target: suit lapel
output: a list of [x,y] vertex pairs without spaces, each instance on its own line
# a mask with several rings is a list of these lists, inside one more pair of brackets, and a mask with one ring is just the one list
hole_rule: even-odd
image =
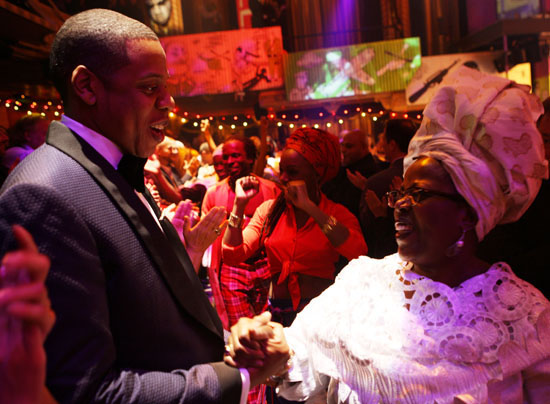
[[164,234],[150,213],[133,190],[115,169],[87,143],[62,124],[55,121],[51,123],[47,139],[47,143],[67,154],[82,165],[111,198],[113,202],[127,219],[141,240],[144,247],[149,253],[175,299],[182,307],[186,311],[198,321],[223,338],[223,331],[220,320],[210,304],[176,231],[171,224],[163,223]]

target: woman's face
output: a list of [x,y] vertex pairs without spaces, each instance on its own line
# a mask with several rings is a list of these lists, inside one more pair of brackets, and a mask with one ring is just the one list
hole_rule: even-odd
[[318,190],[317,174],[312,165],[301,155],[293,149],[285,149],[282,154],[280,162],[280,174],[279,179],[285,187],[289,181],[302,180],[306,183],[309,199],[314,200]]
[[[411,206],[411,197],[405,197],[396,202],[394,213],[397,246],[401,258],[414,264],[430,266],[435,265],[447,259],[446,250],[459,239],[462,233],[461,225],[465,222],[468,212],[466,203],[456,201],[444,196],[431,194],[427,192],[415,206]],[[437,160],[426,157],[422,157],[409,167],[405,174],[401,190],[405,193],[415,188],[420,188],[427,191],[434,191],[454,196],[458,195],[450,177]]]

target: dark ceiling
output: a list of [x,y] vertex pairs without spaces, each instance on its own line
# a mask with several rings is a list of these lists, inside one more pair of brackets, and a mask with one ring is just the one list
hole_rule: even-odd
[[55,97],[57,94],[47,79],[47,62],[50,45],[57,30],[68,15],[58,10],[53,3],[49,5],[36,1],[25,1],[25,8],[4,0],[0,0],[0,96],[10,96],[22,93],[32,96],[43,98]]

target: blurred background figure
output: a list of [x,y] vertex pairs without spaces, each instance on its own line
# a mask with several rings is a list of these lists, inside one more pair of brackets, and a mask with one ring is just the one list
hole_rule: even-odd
[[385,169],[390,165],[386,161],[383,148],[380,144],[380,140],[381,132],[379,133],[369,133],[367,136],[367,140],[369,151],[376,163],[379,169]]
[[369,248],[368,255],[374,258],[382,258],[397,251],[394,233],[395,233],[393,215],[393,210],[388,207],[384,195],[391,190],[400,188],[403,174],[403,160],[407,152],[409,143],[416,130],[416,125],[410,119],[391,119],[386,122],[385,128],[379,137],[379,145],[384,151],[384,155],[391,166],[367,178],[360,201],[360,221],[363,234]]
[[199,165],[196,176],[185,183],[186,186],[189,186],[201,184],[207,189],[216,183],[218,179],[214,165],[214,160],[213,153],[208,142],[203,142],[199,148],[199,156],[197,159]]
[[145,166],[145,171],[147,178],[152,180],[162,199],[169,203],[179,203],[182,199],[178,183],[175,178],[174,171],[178,176],[176,167],[179,155],[178,150],[175,143],[175,139],[165,136],[164,140],[157,145],[154,154],[150,156]]
[[366,132],[359,130],[353,130],[351,131],[344,131],[341,135],[341,167],[336,176],[332,179],[323,185],[322,189],[326,196],[333,201],[343,205],[355,216],[359,219],[359,203],[365,180],[379,170],[372,155],[369,152]]
[[38,114],[31,114],[21,118],[7,131],[10,139],[9,147],[5,152],[2,158],[2,166],[11,171],[16,165],[37,148],[45,142],[47,132],[50,121]]

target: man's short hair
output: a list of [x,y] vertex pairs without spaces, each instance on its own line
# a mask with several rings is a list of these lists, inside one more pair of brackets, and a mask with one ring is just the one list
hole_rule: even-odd
[[245,149],[246,157],[251,160],[255,161],[257,156],[257,151],[256,147],[251,139],[245,136],[236,134],[237,135],[232,135],[227,138],[224,143],[226,143],[232,141],[239,141],[243,143]]
[[385,136],[387,144],[392,140],[394,140],[398,146],[398,147],[403,153],[407,153],[409,144],[411,139],[414,135],[417,129],[416,124],[412,120],[408,119],[391,119],[386,122]]
[[107,80],[111,74],[129,63],[127,52],[127,42],[131,40],[158,40],[157,35],[146,25],[136,20],[114,11],[103,9],[92,9],[77,14],[67,19],[55,36],[50,53],[49,68],[51,78],[63,100],[67,98],[69,81],[72,73],[78,65],[84,65],[102,80]]

